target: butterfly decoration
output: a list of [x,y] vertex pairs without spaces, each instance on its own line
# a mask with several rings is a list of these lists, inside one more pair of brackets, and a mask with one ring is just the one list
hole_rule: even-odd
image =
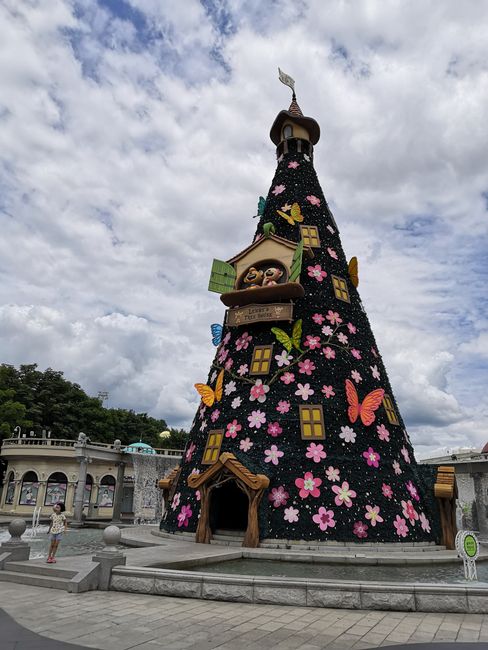
[[217,347],[220,343],[222,339],[223,328],[221,324],[217,324],[215,324],[217,323],[211,324],[212,344]]
[[301,211],[299,204],[295,202],[291,207],[290,215],[286,213],[281,210],[277,210],[277,213],[286,220],[289,224],[293,226],[297,223],[303,222],[304,218]]
[[272,327],[271,330],[276,337],[278,341],[282,344],[288,353],[291,351],[292,347],[295,347],[298,351],[302,352],[300,345],[301,338],[302,334],[302,320],[300,319],[293,324],[292,333],[291,337],[283,330],[277,327]]
[[349,262],[348,266],[348,270],[351,281],[353,285],[357,288],[359,283],[358,270],[358,261],[357,257],[353,256]]
[[217,377],[217,378],[214,390],[209,386],[205,384],[198,383],[194,385],[197,391],[201,397],[203,402],[206,406],[211,407],[215,402],[219,402],[222,398],[223,388],[224,370],[222,369]]
[[264,197],[260,196],[259,198],[258,205],[257,216],[262,216],[264,213],[266,203],[266,199]]
[[364,426],[369,426],[374,422],[375,418],[374,412],[378,409],[382,401],[384,394],[384,389],[376,389],[367,394],[362,403],[360,403],[356,389],[353,383],[348,379],[345,380],[346,393],[348,404],[348,416],[351,423],[355,423],[359,416]]

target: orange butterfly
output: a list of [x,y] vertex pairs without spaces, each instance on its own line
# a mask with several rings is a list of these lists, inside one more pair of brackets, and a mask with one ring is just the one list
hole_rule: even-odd
[[216,402],[222,400],[223,388],[224,370],[222,369],[219,374],[216,381],[215,387],[213,390],[210,386],[200,383],[195,384],[195,387],[205,405],[210,407]]
[[367,394],[362,403],[360,403],[357,392],[353,383],[348,379],[345,380],[347,401],[349,402],[348,412],[349,419],[351,423],[355,423],[359,415],[364,426],[370,426],[375,420],[374,410],[375,412],[381,404],[384,394],[384,389],[376,389]]

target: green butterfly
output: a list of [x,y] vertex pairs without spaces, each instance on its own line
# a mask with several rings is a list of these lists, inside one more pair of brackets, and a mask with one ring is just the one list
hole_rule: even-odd
[[302,320],[300,319],[294,323],[292,330],[291,338],[287,333],[281,329],[277,327],[270,328],[274,334],[279,342],[283,345],[287,352],[289,353],[294,346],[299,352],[303,352],[300,346],[300,344],[302,333]]

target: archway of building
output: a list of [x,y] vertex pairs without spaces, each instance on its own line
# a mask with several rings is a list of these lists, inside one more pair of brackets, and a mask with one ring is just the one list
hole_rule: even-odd
[[108,474],[103,476],[100,482],[98,494],[98,507],[113,507],[114,496],[116,480],[114,476]]
[[58,503],[65,503],[68,480],[66,475],[62,472],[54,472],[48,477],[46,488],[46,493],[44,501],[44,505],[48,506],[52,506]]
[[19,505],[35,506],[37,502],[37,498],[39,486],[39,481],[36,471],[30,470],[25,473],[22,479],[21,489],[19,497]]
[[209,493],[210,504],[209,508],[210,528],[214,534],[218,531],[224,530],[245,532],[248,526],[249,497],[233,475],[226,475],[219,477],[217,482],[213,484]]
[[5,499],[4,503],[7,505],[12,505],[14,501],[15,487],[15,476],[13,471],[10,471],[7,477],[5,482],[6,490],[5,495]]

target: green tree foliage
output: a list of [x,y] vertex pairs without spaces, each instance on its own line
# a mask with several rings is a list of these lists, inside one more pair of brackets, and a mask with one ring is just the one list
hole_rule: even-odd
[[39,435],[43,429],[50,430],[52,438],[76,439],[80,431],[84,432],[94,441],[111,443],[118,438],[124,445],[140,439],[154,447],[175,448],[181,449],[186,445],[187,433],[182,430],[170,429],[171,434],[170,438],[161,439],[159,434],[168,428],[165,420],[152,418],[145,413],[136,413],[132,410],[109,408],[104,408],[100,400],[87,395],[80,386],[65,379],[63,373],[49,368],[43,372],[38,369],[36,364],[22,365],[17,369],[11,365],[1,364],[0,369],[0,439],[12,436],[16,426],[20,426],[23,432],[33,431]]

